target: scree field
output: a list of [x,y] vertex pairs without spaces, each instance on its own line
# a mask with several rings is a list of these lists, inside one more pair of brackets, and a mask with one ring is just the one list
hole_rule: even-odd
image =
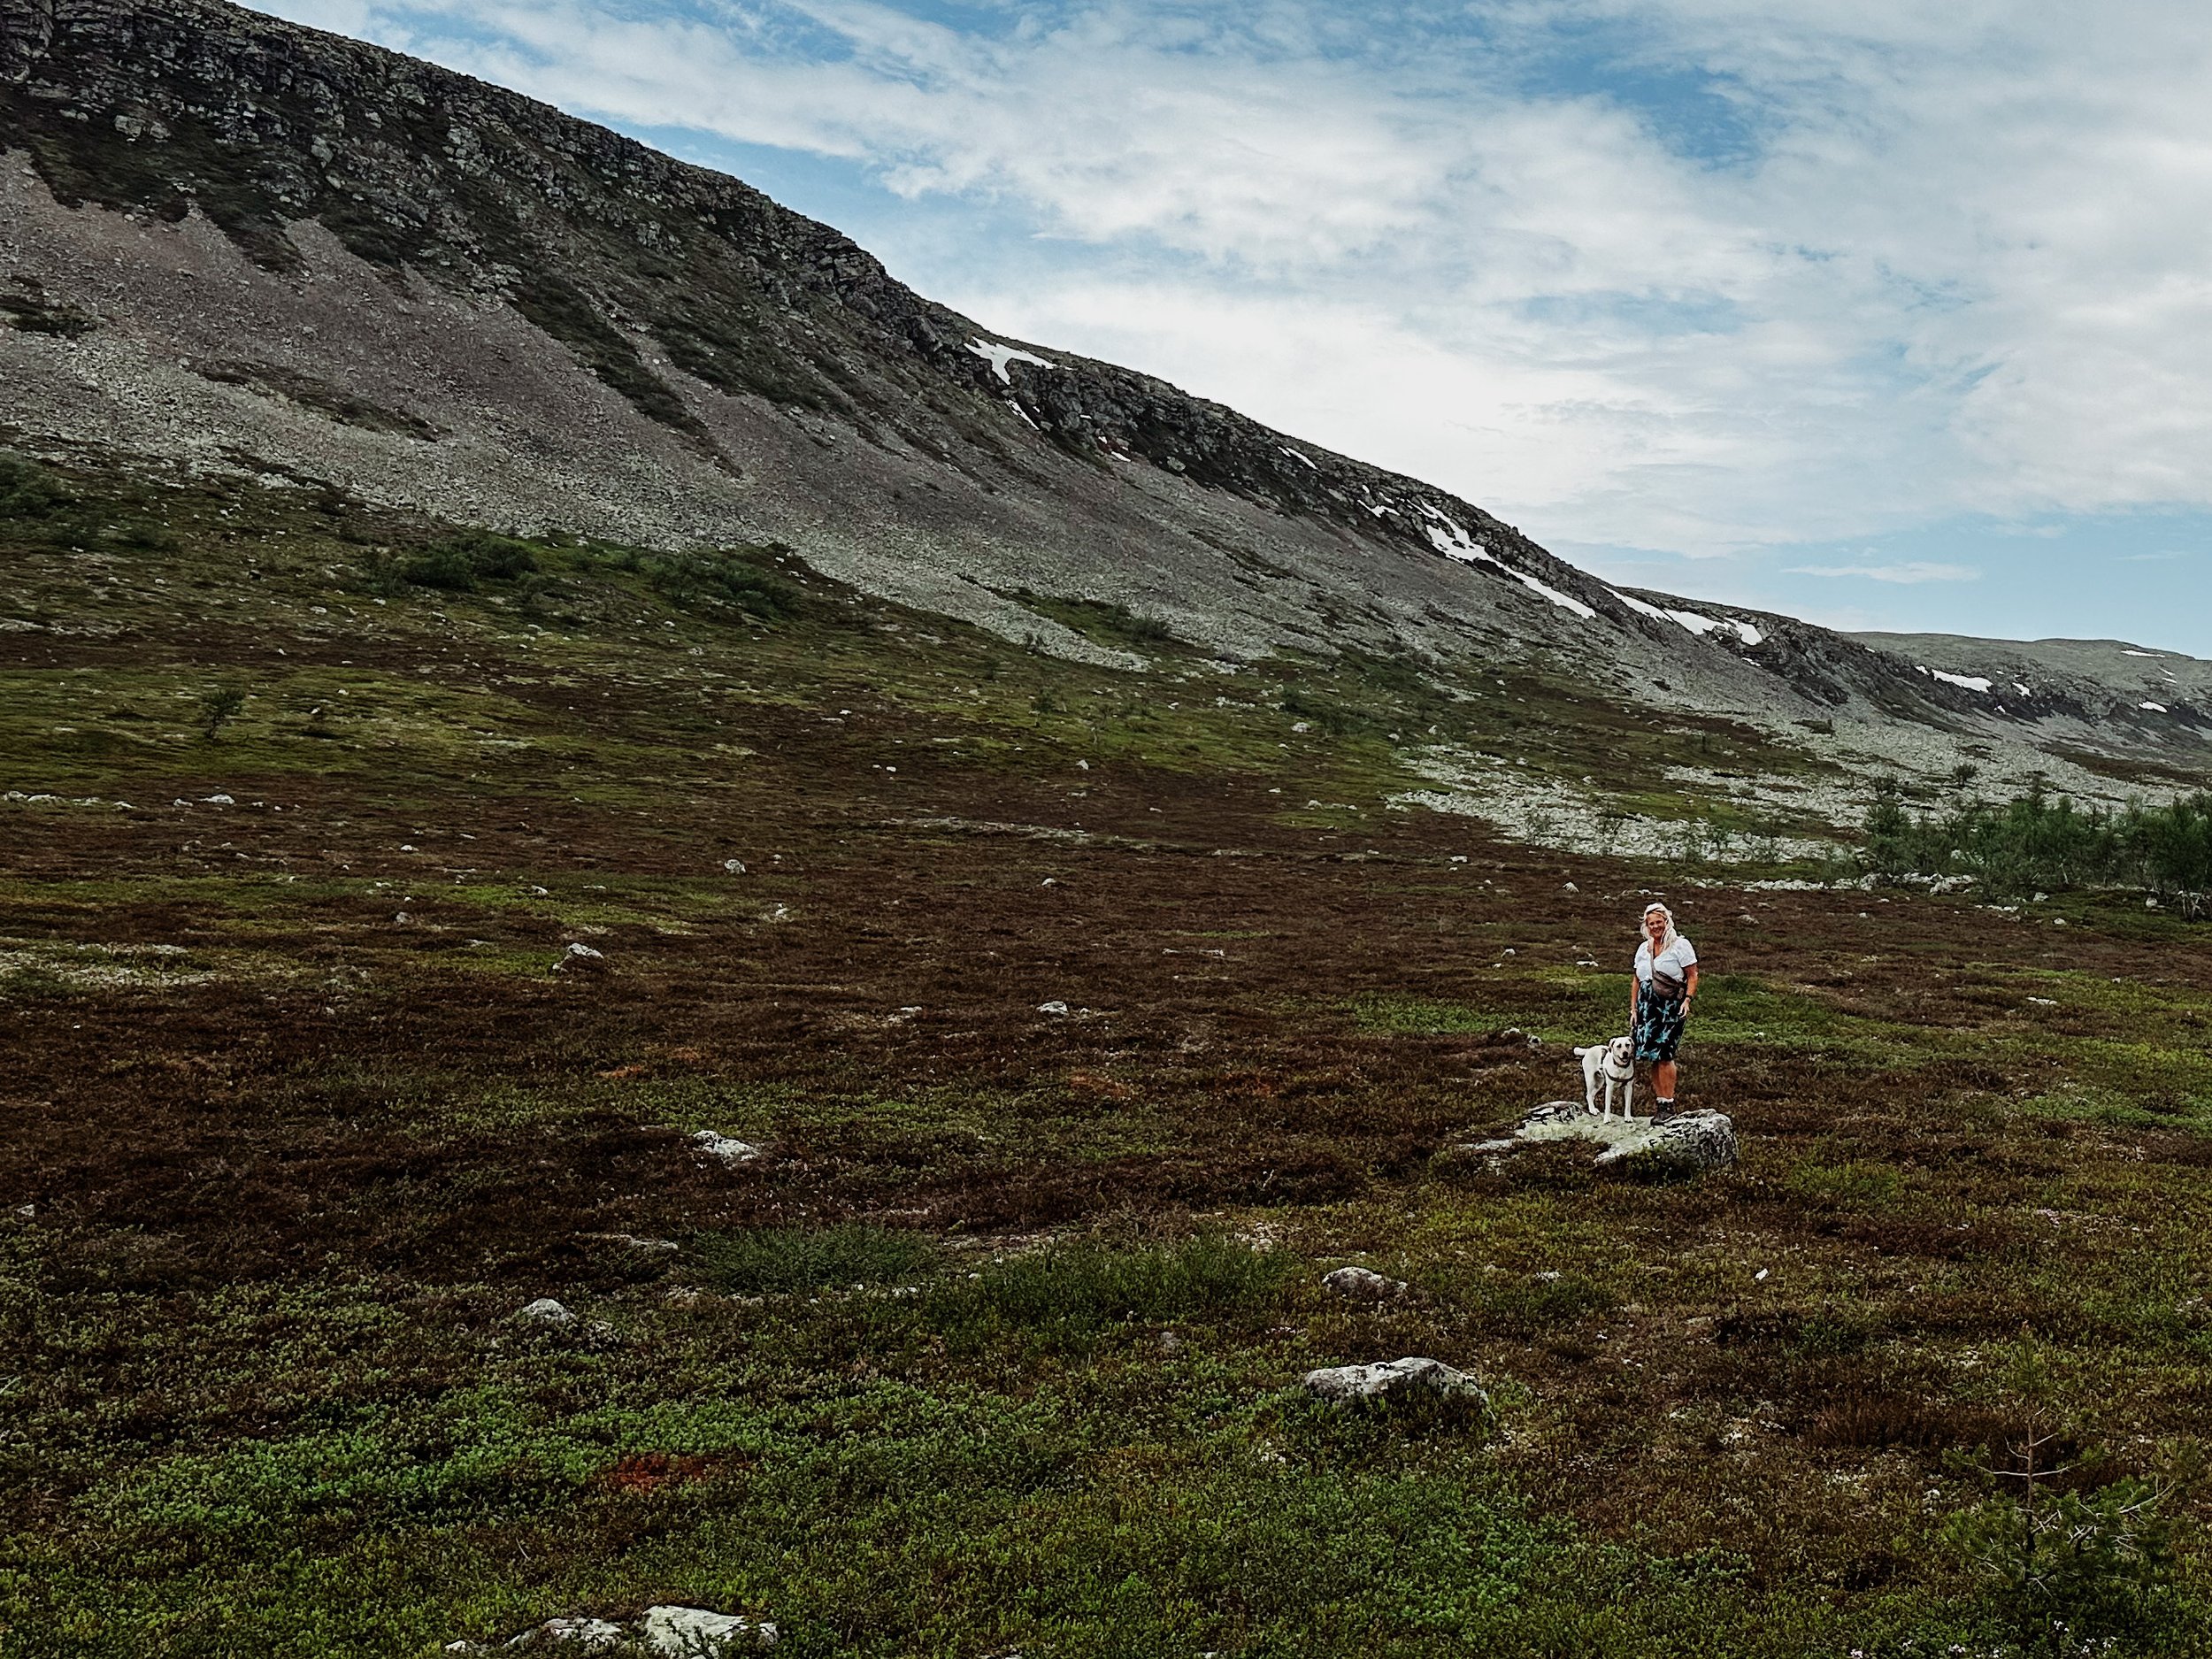
[[[2212,929],[2096,893],[2009,910],[1916,891],[1755,887],[1777,867],[1573,859],[1491,839],[1476,821],[1392,807],[1415,743],[1448,741],[1664,807],[1663,767],[1805,768],[1750,731],[1630,712],[1532,671],[1377,659],[1221,664],[1119,609],[1060,603],[1051,614],[1152,663],[1142,674],[1079,666],[841,589],[779,548],[666,554],[397,519],[306,485],[134,479],[88,457],[0,475],[0,825],[1,1653],[16,1655],[423,1655],[570,1616],[680,1602],[774,1621],[782,1655],[1794,1655],[2211,1652],[2195,1448],[2212,1402]],[[1566,1147],[1492,1158],[1463,1149],[1581,1084],[1567,1047],[1620,1030],[1635,914],[1663,893],[1709,966],[1685,1064],[1685,1101],[1734,1116],[1741,1163],[1687,1183],[1607,1182]],[[1310,1368],[1418,1354],[1465,1369],[1491,1391],[1493,1420],[1333,1412],[1297,1388]],[[2101,1526],[2036,1624],[2004,1585],[2007,1503]],[[1318,1281],[1349,1263],[1408,1281],[1395,1301],[1348,1303]],[[517,1317],[549,1296],[572,1325]]]

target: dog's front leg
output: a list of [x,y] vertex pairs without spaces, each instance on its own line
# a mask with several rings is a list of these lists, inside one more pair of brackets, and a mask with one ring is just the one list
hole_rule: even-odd
[[1635,1087],[1635,1075],[1632,1069],[1623,1085],[1624,1097],[1624,1116],[1625,1120],[1632,1124],[1635,1121],[1633,1112],[1633,1098]]

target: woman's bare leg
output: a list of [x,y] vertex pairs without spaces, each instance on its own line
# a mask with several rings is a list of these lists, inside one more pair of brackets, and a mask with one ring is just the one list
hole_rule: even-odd
[[1655,1062],[1653,1070],[1653,1082],[1655,1094],[1658,1099],[1671,1102],[1674,1099],[1677,1078],[1677,1063],[1671,1061]]

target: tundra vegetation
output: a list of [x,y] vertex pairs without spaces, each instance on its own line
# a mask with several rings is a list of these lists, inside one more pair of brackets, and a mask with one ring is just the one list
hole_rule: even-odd
[[2018,897],[2040,890],[2061,890],[2095,886],[2134,889],[2197,918],[2212,904],[2212,794],[2202,791],[2163,804],[2132,803],[2118,812],[2093,803],[2085,807],[2041,787],[1994,805],[1962,793],[1971,777],[1956,780],[1962,798],[1916,813],[1907,808],[1895,780],[1879,780],[1865,822],[1864,860],[1870,869],[1886,875],[1967,876],[1993,897]]
[[[1204,660],[1133,596],[1056,613],[1152,659],[1144,674],[1072,664],[848,592],[779,548],[651,549],[394,518],[319,487],[124,474],[91,457],[0,465],[0,741],[6,757],[0,1164],[0,1644],[10,1655],[400,1655],[670,1601],[773,1619],[786,1654],[1750,1655],[2212,1654],[2200,1445],[2212,1397],[2212,930],[2085,876],[2004,909],[1970,893],[1757,885],[1788,870],[1562,856],[1490,839],[1477,822],[1392,808],[1412,745],[1446,741],[1543,775],[1617,782],[1648,811],[1670,766],[1811,767],[1752,730],[1624,709],[1552,672],[1488,663]],[[1604,1184],[1565,1146],[1494,1160],[1457,1149],[1579,1085],[1564,1048],[1614,1031],[1637,910],[1663,893],[1711,965],[1686,1055],[1685,1099],[1736,1117],[1742,1163],[1690,1185]],[[1428,1355],[1483,1380],[1495,1427],[1328,1409],[1295,1388],[1307,1369]],[[1317,1283],[1347,1263],[1407,1281],[1403,1294],[1358,1303]],[[514,1317],[541,1296],[576,1313],[569,1325]],[[758,1147],[754,1158],[711,1156],[702,1130]]]

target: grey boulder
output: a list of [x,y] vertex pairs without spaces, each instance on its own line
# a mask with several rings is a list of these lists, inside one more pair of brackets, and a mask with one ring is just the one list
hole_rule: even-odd
[[[691,1607],[659,1605],[649,1608],[633,1625],[594,1617],[579,1617],[553,1618],[503,1643],[504,1649],[564,1650],[589,1654],[621,1647],[643,1650],[662,1659],[727,1659],[741,1652],[772,1647],[779,1636],[774,1624]],[[457,1655],[482,1655],[498,1650],[473,1641],[448,1642],[443,1651]]]
[[709,1130],[700,1130],[691,1136],[692,1142],[704,1154],[731,1164],[753,1161],[760,1157],[762,1148],[758,1146]]
[[1406,1292],[1406,1284],[1363,1267],[1348,1264],[1325,1274],[1321,1281],[1324,1287],[1348,1300],[1380,1301],[1394,1299]]
[[772,1647],[778,1639],[775,1624],[690,1607],[662,1605],[647,1609],[640,1624],[640,1639],[649,1650],[667,1659],[722,1659],[742,1649]]
[[1307,1373],[1301,1381],[1305,1391],[1324,1402],[1340,1406],[1374,1405],[1401,1407],[1459,1404],[1486,1415],[1490,1405],[1487,1394],[1470,1375],[1431,1357],[1406,1357],[1396,1360],[1316,1370]]
[[1702,1110],[1685,1112],[1650,1126],[1646,1133],[1618,1141],[1598,1155],[1594,1167],[1606,1173],[1666,1179],[1694,1176],[1733,1164],[1740,1154],[1732,1118],[1720,1112]]

